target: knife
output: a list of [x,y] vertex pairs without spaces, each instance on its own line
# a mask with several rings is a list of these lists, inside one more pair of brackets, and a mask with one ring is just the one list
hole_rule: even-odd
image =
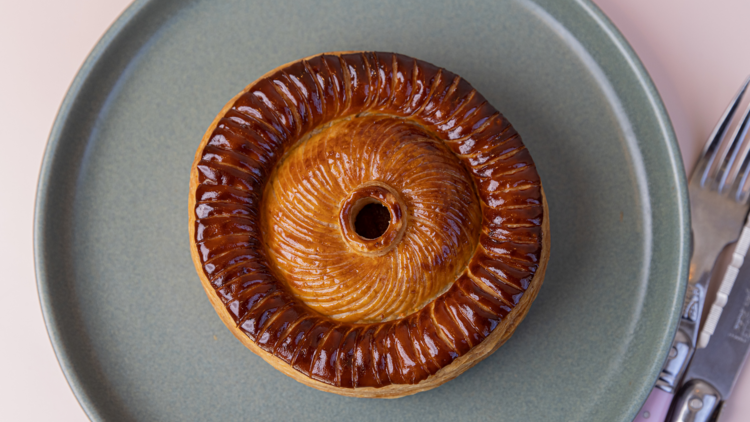
[[706,347],[696,349],[685,374],[683,386],[674,401],[670,421],[677,422],[708,422],[718,417],[722,405],[729,397],[750,349],[750,265],[745,265],[740,270],[733,287],[729,287],[731,291],[709,343]]

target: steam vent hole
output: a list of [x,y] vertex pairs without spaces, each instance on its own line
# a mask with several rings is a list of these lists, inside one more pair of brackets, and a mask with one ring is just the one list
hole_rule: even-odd
[[367,239],[375,239],[383,235],[389,227],[391,217],[388,208],[379,202],[366,204],[356,216],[354,224],[355,232],[360,236]]

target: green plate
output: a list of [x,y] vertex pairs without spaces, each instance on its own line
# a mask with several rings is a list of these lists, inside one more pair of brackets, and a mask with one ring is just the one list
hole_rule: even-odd
[[[689,247],[689,219],[683,168],[670,123],[651,81],[632,50],[602,13],[588,1],[528,0],[303,1],[166,1],[137,1],[112,26],[83,65],[60,110],[46,150],[37,196],[35,247],[39,294],[48,330],[63,371],[87,414],[94,420],[159,421],[320,420],[369,421],[574,420],[631,421],[653,383],[669,348],[685,287]],[[224,326],[205,296],[190,257],[188,231],[188,181],[193,156],[203,134],[221,107],[247,84],[279,65],[321,52],[346,50],[395,51],[431,62],[464,76],[516,126],[536,161],[549,199],[552,247],[546,280],[534,305],[512,339],[495,354],[441,388],[396,400],[353,399],[316,391],[280,373],[243,347]]]

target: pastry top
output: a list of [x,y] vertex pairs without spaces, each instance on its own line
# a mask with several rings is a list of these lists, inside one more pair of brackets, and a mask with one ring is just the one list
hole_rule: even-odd
[[[403,119],[382,115],[367,115],[340,120],[299,145],[288,153],[271,178],[261,206],[262,233],[272,267],[276,268],[294,295],[316,311],[338,321],[367,323],[391,320],[414,313],[447,289],[465,269],[475,251],[481,226],[481,210],[470,177],[457,158],[444,144],[417,125]],[[370,238],[358,234],[355,222],[368,216],[359,213],[367,204],[381,204],[387,216],[382,235],[373,232]]]
[[[197,155],[191,185],[193,251],[209,296],[214,295],[233,322],[256,346],[305,376],[337,388],[382,387],[394,384],[416,384],[441,370],[485,340],[515,309],[535,278],[542,257],[544,209],[540,179],[529,153],[508,121],[463,79],[448,71],[399,54],[366,52],[316,56],[284,66],[255,81],[227,105],[207,133]],[[370,225],[359,222],[369,217]]]

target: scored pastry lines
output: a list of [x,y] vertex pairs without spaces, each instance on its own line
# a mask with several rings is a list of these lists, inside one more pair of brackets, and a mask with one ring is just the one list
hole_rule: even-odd
[[440,300],[443,302],[444,311],[450,316],[454,323],[459,329],[464,338],[472,349],[475,345],[471,339],[471,335],[469,331],[465,325],[455,313],[455,308],[451,306],[448,306],[448,301],[456,302],[455,301],[452,295],[441,296]]
[[404,105],[407,106],[407,110],[399,110],[408,115],[412,115],[414,110],[408,110],[414,107],[415,101],[418,101],[423,92],[424,88],[419,79],[418,80],[419,67],[416,59],[412,59],[412,83],[411,81],[412,91],[410,97],[404,101]]
[[[317,72],[314,71],[311,65],[308,60],[303,60],[302,64],[306,72],[314,84],[318,99],[320,107],[320,112],[322,116],[327,115],[326,103],[323,99],[324,97],[324,90],[321,84],[320,77]],[[313,94],[308,92],[311,99]],[[302,75],[303,79],[306,75]]]
[[494,311],[486,305],[480,301],[471,293],[466,291],[463,283],[459,283],[458,280],[455,285],[462,293],[474,303],[482,309],[491,314],[496,315]]
[[508,152],[496,156],[494,155],[482,156],[481,158],[477,158],[481,154],[476,154],[472,156],[468,156],[466,157],[472,167],[479,166],[486,166],[491,165],[496,162],[500,160],[505,160],[512,157],[525,150],[525,146],[519,146],[515,147]]
[[341,56],[337,56],[342,72],[344,86],[343,87],[344,91],[346,94],[346,99],[343,110],[345,112],[351,109],[351,103],[353,95],[353,89],[352,89],[350,72],[348,71],[348,67],[345,61]]
[[450,325],[455,326],[449,314],[447,314],[447,318],[438,318],[436,314],[446,316],[445,310],[443,307],[442,297],[440,297],[431,303],[431,319],[436,328],[439,335],[442,334],[442,339],[460,356],[467,352],[469,348],[464,345],[465,341],[460,330],[451,330]]
[[412,116],[421,115],[423,112],[426,106],[432,102],[432,97],[433,97],[437,87],[442,83],[443,70],[440,67],[434,77],[432,82],[430,86],[430,90],[423,103],[423,104],[412,113]]
[[436,320],[434,312],[436,301],[433,301],[423,309],[423,313],[426,308],[427,314],[437,337],[441,340],[443,344],[449,348],[452,352],[458,354],[456,355],[461,355],[456,348],[455,343],[450,335],[445,333],[441,325]]
[[[368,59],[363,51],[360,56],[365,66],[364,74],[367,79],[367,83],[368,91],[366,96],[366,100],[363,106],[366,110],[372,107],[372,103],[376,100],[376,96],[371,93],[378,91],[377,87],[373,88],[373,82],[377,83],[377,72],[373,70]],[[347,69],[351,72],[351,68]]]
[[[409,319],[414,320],[413,324],[416,328],[414,332],[423,334],[423,335],[410,335],[420,351],[425,352],[426,357],[427,359],[424,364],[425,369],[429,369],[427,363],[432,363],[434,368],[438,368],[442,367],[436,357],[441,349],[435,344],[429,334],[424,334],[427,329],[423,324],[424,317],[431,318],[426,310],[428,307],[427,305],[423,310],[407,318],[407,322]],[[443,342],[440,338],[435,338],[439,341]],[[443,344],[443,348],[448,346]],[[410,334],[413,330],[409,330]]]
[[[476,106],[467,114],[465,114],[463,118],[458,118],[456,117],[471,105],[477,93],[477,90],[472,90],[469,94],[460,98],[458,105],[455,109],[445,116],[442,120],[437,120],[430,123],[439,128],[441,131],[450,133],[450,130],[456,128],[462,123],[469,121],[476,114],[482,109],[482,106],[487,105],[487,101],[483,101],[480,105]],[[460,78],[457,78],[456,84],[460,83]],[[450,136],[447,140],[451,140]],[[450,96],[445,97],[450,99]]]
[[293,120],[296,130],[295,136],[298,136],[303,133],[306,125],[302,120],[299,112],[299,108],[302,107],[302,102],[297,102],[293,97],[291,93],[285,84],[278,80],[273,80],[271,85],[280,97],[285,103],[287,107],[291,112],[291,116]]
[[[314,378],[320,377],[320,374],[325,372],[325,364],[329,358],[329,350],[331,357],[339,352],[338,351],[339,342],[334,345],[328,345],[329,339],[334,339],[331,341],[336,341],[336,338],[339,332],[338,329],[341,325],[335,325],[319,340],[316,348],[312,355],[310,367],[310,376]],[[338,341],[340,342],[341,338],[339,336]]]
[[[262,116],[259,112],[257,118],[249,113],[256,110],[248,106],[241,106],[239,107],[235,107],[229,110],[226,115],[226,118],[231,122],[251,129],[250,124],[255,123],[264,129],[266,133],[259,132],[259,136],[267,135],[264,137],[268,142],[267,134],[270,133],[279,138],[283,138],[283,135],[271,124],[261,119]],[[263,103],[261,103],[257,106],[263,106],[267,109]],[[229,125],[226,130],[231,130]],[[242,136],[242,134],[237,134],[238,136]],[[279,142],[271,142],[275,144]],[[267,152],[272,153],[272,150]],[[272,115],[274,113],[267,113]]]
[[468,269],[467,269],[465,274],[474,281],[476,285],[486,292],[490,294],[506,304],[512,308],[516,305],[514,304],[497,292],[492,286],[487,284],[481,279],[475,275]]
[[[480,260],[479,265],[491,274],[495,276],[497,280],[507,285],[515,288],[522,292],[527,289],[522,284],[526,277],[520,278],[521,285],[510,280],[507,274],[503,272],[499,265],[495,266],[490,266],[488,260]],[[518,272],[529,274],[530,273],[526,268],[517,269],[512,267],[501,261],[494,260],[492,262],[506,267],[506,271],[510,270],[511,271],[515,270]]]

